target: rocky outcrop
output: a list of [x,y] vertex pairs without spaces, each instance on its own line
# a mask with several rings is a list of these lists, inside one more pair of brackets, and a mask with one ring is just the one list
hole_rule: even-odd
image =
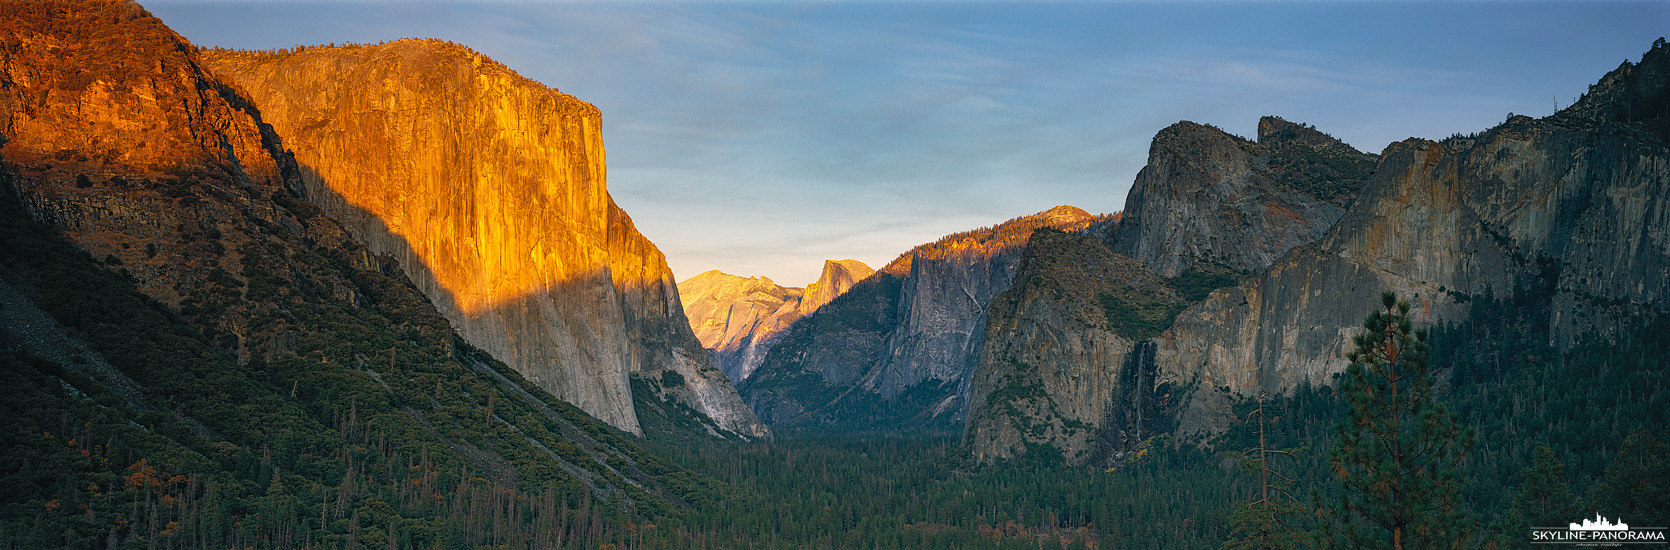
[[679,291],[685,303],[692,330],[709,352],[714,364],[734,382],[739,384],[748,377],[764,358],[770,342],[799,317],[798,307],[805,289],[779,286],[767,277],[741,277],[711,270],[679,282]]
[[[164,176],[196,171],[227,177],[245,186],[269,186],[281,179],[282,154],[276,149],[276,137],[263,133],[256,111],[207,72],[191,45],[135,3],[94,1],[70,4],[62,2],[16,3],[7,6],[0,63],[0,128],[7,162],[31,176],[50,170],[65,174]],[[88,190],[99,179],[75,188],[85,195],[99,192]]]
[[849,290],[860,281],[875,273],[875,270],[862,262],[852,259],[826,260],[818,280],[806,286],[797,309],[801,316],[809,315]]
[[[0,311],[0,348],[27,352],[87,377],[58,375],[83,417],[145,437],[112,439],[105,452],[163,467],[184,457],[229,456],[271,449],[272,489],[285,494],[302,486],[393,487],[407,482],[364,472],[415,465],[453,473],[459,484],[483,477],[497,484],[503,498],[532,503],[539,493],[517,491],[518,475],[572,488],[619,510],[669,509],[686,504],[668,487],[688,487],[691,473],[654,460],[606,425],[545,393],[478,351],[457,344],[457,334],[393,261],[374,255],[303,197],[300,171],[248,101],[204,69],[198,50],[132,2],[117,0],[36,0],[6,3],[0,13],[0,228]],[[421,450],[421,459],[374,452],[348,466],[335,449],[385,443],[387,449]],[[235,479],[234,461],[198,460],[193,476]],[[349,499],[341,510],[353,514],[387,505],[376,499]],[[199,516],[226,526],[237,520],[230,506]],[[33,421],[14,406],[0,423],[12,428]],[[7,458],[40,462],[46,454],[9,449]],[[108,531],[111,541],[144,532],[137,525]],[[445,494],[468,485],[437,484],[431,475],[423,485]],[[32,394],[29,409],[64,393]],[[610,230],[630,233],[630,221],[617,216]],[[56,422],[61,409],[57,403],[39,410]],[[287,538],[262,536],[263,544],[284,545]],[[100,385],[120,401],[98,397]],[[85,540],[106,540],[97,528]],[[98,467],[71,475],[101,475]],[[352,537],[350,527],[330,536]]]
[[[1670,49],[1660,46],[1647,53],[1639,65],[1627,65],[1606,76],[1582,101],[1546,119],[1514,118],[1479,135],[1434,142],[1413,139],[1388,146],[1378,172],[1356,204],[1324,240],[1281,261],[1271,272],[1218,295],[1180,317],[1175,328],[1158,340],[1158,364],[1170,380],[1194,380],[1244,393],[1259,389],[1286,389],[1303,380],[1321,384],[1346,366],[1345,354],[1362,312],[1383,289],[1413,297],[1417,322],[1433,323],[1461,318],[1468,295],[1541,295],[1551,309],[1550,341],[1567,347],[1585,333],[1605,337],[1665,313],[1670,280],[1670,153],[1661,130],[1669,101]],[[1633,110],[1619,101],[1636,102],[1641,116],[1621,119],[1612,115]]]
[[991,227],[947,237],[909,251],[793,327],[769,353],[763,366],[739,388],[759,416],[768,422],[781,425],[876,430],[959,430],[967,412],[967,387],[983,343],[987,301],[1010,285],[1025,243],[1033,230],[1044,226],[1073,231],[1110,220],[1065,206]]
[[693,332],[707,349],[720,369],[736,383],[740,383],[751,375],[765,359],[766,353],[789,326],[851,288],[858,281],[875,272],[861,261],[849,260],[827,260],[819,280],[804,288],[779,286],[767,277],[740,277],[712,270],[687,279],[678,285]]
[[1259,123],[1259,142],[1250,142],[1213,127],[1183,121],[1159,132],[1151,145],[1148,164],[1140,171],[1125,203],[1124,220],[1114,238],[1114,250],[1140,261],[1165,277],[1178,276],[1202,260],[1247,273],[1261,272],[1288,250],[1319,239],[1339,218],[1375,163],[1373,158],[1309,127],[1266,116]]
[[[201,307],[200,294],[239,279],[240,248],[265,233],[265,225],[300,230],[299,222],[270,199],[300,184],[296,169],[249,103],[207,72],[191,44],[132,2],[89,0],[11,4],[0,20],[0,86],[0,193],[15,196],[33,218],[59,229],[89,253],[127,271],[143,292],[172,307]],[[236,314],[202,319],[227,331],[227,346],[246,358],[259,352]],[[317,234],[314,238],[330,242],[330,234]]]
[[[1220,379],[1173,375],[1164,369],[1180,355],[1224,353],[1222,341],[1245,336],[1266,337],[1256,311],[1210,309],[1224,302],[1247,308],[1260,297],[1237,293],[1236,280],[1255,273],[1281,274],[1286,259],[1305,252],[1346,214],[1345,206],[1370,201],[1357,195],[1375,160],[1306,125],[1266,116],[1259,124],[1259,141],[1252,143],[1209,126],[1183,122],[1162,130],[1152,142],[1149,165],[1140,172],[1121,220],[1100,249],[1088,236],[1048,239],[1027,246],[1028,267],[1015,288],[994,301],[985,350],[970,393],[971,411],[964,435],[981,461],[1003,459],[1035,446],[1055,447],[1074,463],[1115,461],[1141,444],[1142,437],[1170,430],[1176,420],[1197,431],[1191,419],[1208,417],[1223,404]],[[1172,338],[1189,330],[1196,318],[1224,325],[1180,339],[1208,349],[1179,352]],[[1292,292],[1286,281],[1275,281],[1267,292]],[[1281,295],[1270,306],[1308,298]],[[1338,325],[1306,328],[1339,332]],[[1331,271],[1317,277],[1335,278],[1347,275]],[[1308,334],[1306,338],[1334,337],[1339,334]],[[1344,316],[1359,319],[1361,313],[1351,309]],[[1195,408],[1180,414],[1179,404]],[[1215,356],[1202,364],[1221,364]],[[1374,297],[1385,288],[1373,285]]]
[[466,48],[434,40],[407,40],[374,46],[320,47],[269,53],[214,51],[206,54],[210,68],[245,92],[291,148],[302,171],[307,196],[375,253],[393,256],[466,340],[510,365],[551,393],[626,431],[639,432],[628,376],[657,380],[661,371],[675,370],[687,383],[676,393],[731,432],[754,435],[765,433],[720,373],[714,369],[684,320],[673,277],[662,256],[613,202],[606,191],[600,114],[595,107],[532,81]]
[[1109,307],[1109,301],[1146,299],[1145,307],[1131,308],[1140,316],[1161,317],[1182,300],[1161,279],[1137,261],[1112,252],[1103,242],[1091,236],[1041,229],[1032,236],[1015,276],[1015,284],[992,299],[986,327],[986,344],[972,380],[965,437],[980,462],[1007,459],[1037,446],[1055,447],[1070,464],[1102,462],[1122,456],[1148,436],[1168,430],[1171,387],[1154,383],[1152,345],[1134,338],[1119,307]]
[[[1584,337],[1606,338],[1641,326],[1670,312],[1670,147],[1670,50],[1661,41],[1636,64],[1627,64],[1608,74],[1575,105],[1542,120],[1516,116],[1483,133],[1436,142],[1412,138],[1385,148],[1373,174],[1336,222],[1319,240],[1290,249],[1263,271],[1233,287],[1221,288],[1179,314],[1168,330],[1134,348],[1151,350],[1152,359],[1136,354],[1135,366],[1152,361],[1154,376],[1142,390],[1154,395],[1185,388],[1175,407],[1173,432],[1191,440],[1221,432],[1231,421],[1227,398],[1263,390],[1286,391],[1304,383],[1327,384],[1347,366],[1346,355],[1364,314],[1387,289],[1410,299],[1415,323],[1429,325],[1462,319],[1476,297],[1502,297],[1549,310],[1548,339],[1565,347]],[[1084,416],[1063,413],[1075,399],[1073,391],[1046,382],[1077,364],[1119,365],[1115,358],[1052,357],[1036,351],[1032,361],[993,356],[976,380],[993,379],[984,405],[971,414],[970,439],[978,456],[1000,457],[1028,444],[1048,444],[1074,453],[1086,447],[1070,428]],[[1064,341],[1115,349],[1103,334],[1053,309],[1054,301],[1040,296],[1017,304],[1017,320],[991,326],[986,350],[1059,349]],[[1023,364],[1039,374],[1030,379],[1043,399],[1007,412],[995,398]],[[1213,240],[1131,225],[1155,223],[1153,217],[1129,214],[1121,224],[1116,246],[1148,242],[1124,240],[1131,235],[1162,234],[1187,249]],[[1234,195],[1158,190],[1148,187],[1149,196],[1197,197],[1208,201],[1168,212],[1234,209]],[[1144,261],[1161,273],[1169,264],[1162,254]],[[1261,144],[1280,133],[1261,123]],[[1110,374],[1096,369],[1079,373],[1090,381]],[[1293,140],[1327,143],[1296,131]]]

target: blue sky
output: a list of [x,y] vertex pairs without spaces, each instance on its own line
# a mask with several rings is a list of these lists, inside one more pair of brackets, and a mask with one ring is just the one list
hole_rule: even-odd
[[1394,140],[1480,131],[1515,113],[1542,117],[1569,103],[1606,72],[1641,55],[1655,38],[1670,33],[1670,2],[988,2],[928,1],[353,2],[207,1],[151,0],[145,6],[197,45],[262,49],[331,42],[374,42],[409,37],[436,37],[468,45],[529,77],[602,108],[611,194],[664,252],[680,280],[712,268],[798,287],[815,279],[825,258],[857,258],[878,267],[915,244],[1066,203],[1099,213],[1119,210],[1155,132],[1182,119],[1211,124],[1250,138],[1262,114],[1312,124],[1364,151],[1377,152]]

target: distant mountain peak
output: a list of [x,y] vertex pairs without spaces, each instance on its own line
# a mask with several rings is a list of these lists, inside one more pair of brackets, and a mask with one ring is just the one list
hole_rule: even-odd
[[975,254],[991,254],[1014,247],[1023,246],[1033,230],[1042,227],[1051,227],[1068,231],[1075,231],[1110,217],[1091,214],[1077,207],[1063,205],[1033,214],[1012,218],[996,225],[955,233],[913,248],[892,261],[880,270],[891,273],[908,272],[913,260],[919,258],[934,259]]
[[779,286],[765,276],[743,277],[711,270],[680,282],[678,286],[691,328],[722,371],[736,383],[746,380],[764,360],[768,350],[789,326],[844,293],[859,281],[875,272],[858,259],[826,260],[821,277],[804,288]]
[[875,270],[863,262],[852,259],[826,260],[821,274],[818,280],[807,286],[799,308],[801,316],[808,315],[843,294],[859,281],[870,276]]

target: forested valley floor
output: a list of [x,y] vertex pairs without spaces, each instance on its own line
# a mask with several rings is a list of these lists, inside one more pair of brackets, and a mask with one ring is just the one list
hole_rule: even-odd
[[[1235,406],[1242,423],[1204,447],[1160,436],[1142,450],[1109,467],[1069,467],[1047,448],[1035,448],[1025,458],[995,465],[975,465],[955,434],[920,436],[803,432],[782,435],[775,440],[736,444],[689,439],[650,442],[652,451],[725,484],[729,505],[690,510],[689,528],[714,535],[720,546],[750,542],[760,547],[861,548],[1222,548],[1231,536],[1231,504],[1257,499],[1258,480],[1243,468],[1243,452],[1258,445],[1256,402],[1248,398]],[[1540,446],[1564,467],[1562,481],[1571,487],[1566,508],[1631,518],[1639,525],[1670,524],[1670,499],[1656,480],[1670,479],[1669,418],[1670,323],[1656,322],[1614,341],[1589,340],[1562,354],[1544,339],[1548,287],[1519,289],[1507,297],[1476,296],[1471,319],[1432,330],[1433,363],[1442,401],[1479,437],[1465,457],[1462,495],[1470,538],[1466,547],[1529,548],[1528,539],[1513,526],[1515,494],[1523,494]],[[1315,509],[1338,498],[1328,456],[1337,439],[1342,407],[1333,387],[1303,388],[1265,403],[1267,447],[1294,453],[1271,459],[1270,468],[1296,480],[1287,490],[1300,513],[1291,522],[1299,532],[1319,529]]]
[[[138,397],[89,366],[92,356],[42,357],[11,341],[0,355],[6,423],[0,435],[0,548],[1143,548],[1222,548],[1230,537],[1233,505],[1254,499],[1258,482],[1242,468],[1241,452],[1258,444],[1256,421],[1241,423],[1205,446],[1159,437],[1116,464],[1074,468],[1044,447],[1005,464],[977,465],[955,433],[903,435],[797,432],[748,443],[698,437],[676,405],[639,393],[648,439],[628,437],[554,400],[520,401],[508,385],[527,383],[466,347],[448,348],[442,321],[424,313],[409,288],[374,272],[355,272],[326,255],[295,258],[345,272],[370,300],[356,309],[324,295],[297,297],[285,311],[339,358],[361,349],[398,354],[399,376],[379,377],[374,367],[301,358],[239,364],[185,318],[143,298],[114,265],[91,258],[51,231],[11,216],[0,230],[0,274],[76,338],[139,384]],[[1469,546],[1525,547],[1510,521],[1539,447],[1547,446],[1571,489],[1566,508],[1624,518],[1639,525],[1670,525],[1664,480],[1670,479],[1666,354],[1670,351],[1670,322],[1647,324],[1612,341],[1590,340],[1562,353],[1546,344],[1548,288],[1526,288],[1503,297],[1475,296],[1470,320],[1433,329],[1430,340],[1440,399],[1480,436],[1464,460]],[[1270,467],[1296,480],[1288,490],[1305,512],[1339,491],[1328,464],[1343,409],[1332,387],[1303,388],[1265,403],[1267,446],[1294,452]],[[561,456],[595,474],[557,469],[547,456]],[[1300,531],[1320,527],[1303,512],[1291,522]],[[1246,399],[1235,411],[1247,419],[1257,404]]]

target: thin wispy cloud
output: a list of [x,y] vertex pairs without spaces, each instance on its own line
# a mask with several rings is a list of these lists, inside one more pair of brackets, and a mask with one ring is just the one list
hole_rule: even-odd
[[1373,153],[1393,140],[1481,130],[1510,112],[1546,115],[1624,59],[1633,59],[1670,26],[1670,3],[1113,2],[767,1],[296,3],[260,2],[145,2],[168,23],[198,44],[261,49],[322,42],[371,42],[426,35],[466,44],[527,76],[602,108],[611,193],[666,255],[681,279],[714,268],[741,275],[767,275],[783,284],[804,284],[815,278],[825,258],[856,258],[878,266],[917,243],[1066,203],[1101,213],[1119,209],[1155,132],[1182,119],[1210,123],[1250,138],[1262,114],[1306,122]]

